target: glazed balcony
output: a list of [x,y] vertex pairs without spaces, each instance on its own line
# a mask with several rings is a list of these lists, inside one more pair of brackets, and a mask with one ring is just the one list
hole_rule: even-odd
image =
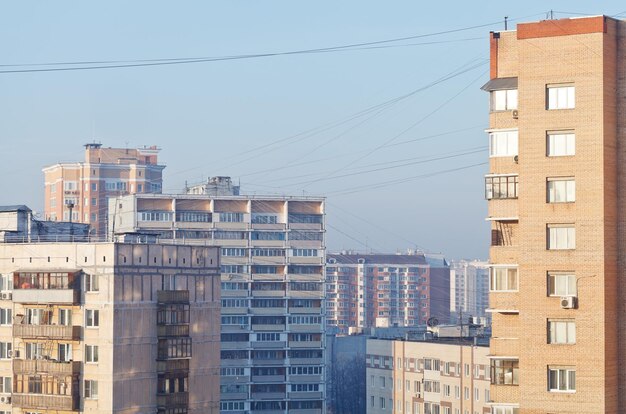
[[157,325],[157,336],[162,337],[170,337],[185,336],[189,336],[189,324],[183,325]]
[[157,302],[167,304],[165,303],[174,304],[178,303],[185,304],[189,303],[189,290],[162,290],[157,292]]
[[189,393],[185,392],[179,392],[177,393],[165,394],[161,394],[157,395],[157,405],[163,407],[173,408],[178,407],[184,407],[188,405],[189,399]]

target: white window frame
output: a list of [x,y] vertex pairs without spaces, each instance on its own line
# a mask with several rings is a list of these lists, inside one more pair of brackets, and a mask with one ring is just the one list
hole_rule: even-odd
[[504,89],[491,91],[490,96],[490,108],[491,112],[497,112],[508,111],[518,109],[518,89],[517,88],[513,89]]
[[493,158],[496,157],[513,157],[518,155],[518,143],[519,137],[518,129],[502,129],[498,130],[488,130],[489,138],[489,156]]
[[576,182],[574,177],[549,177],[546,182],[547,198],[547,203],[572,203],[576,201]]
[[548,131],[546,139],[546,153],[548,157],[575,156],[575,145],[576,139],[574,131]]
[[99,346],[97,345],[85,345],[85,362],[87,363],[91,363],[95,364],[99,362]]
[[89,380],[85,379],[84,382],[84,398],[87,399],[98,399],[98,381],[94,380]]
[[547,224],[547,250],[572,250],[576,248],[576,233],[574,224]]
[[[577,280],[576,275],[572,272],[548,272],[548,296],[554,297],[577,296]],[[564,282],[558,282],[556,281],[563,278]],[[564,290],[560,290],[560,288],[564,288]]]
[[567,84],[555,84],[546,86],[546,108],[549,110],[575,109],[575,86],[571,83]]
[[560,344],[571,345],[576,343],[576,324],[574,319],[549,319],[547,329],[548,333],[547,340],[548,344]]
[[95,309],[86,309],[85,312],[85,326],[88,328],[98,328],[99,326],[99,310]]
[[[548,391],[555,393],[574,393],[576,390],[575,386],[576,380],[576,371],[575,367],[572,366],[568,367],[548,367]],[[553,379],[557,381],[553,384]],[[573,386],[571,383],[573,378]]]
[[[490,292],[517,292],[519,289],[519,271],[517,266],[491,266],[489,273],[490,276],[489,281],[489,286]],[[504,286],[498,285],[500,279],[496,277],[498,272],[506,272],[506,274],[502,280]],[[511,272],[515,272],[514,282],[515,280],[514,287],[511,282],[513,281]]]

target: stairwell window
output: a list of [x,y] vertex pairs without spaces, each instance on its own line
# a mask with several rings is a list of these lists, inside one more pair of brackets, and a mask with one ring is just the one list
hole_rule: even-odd
[[518,291],[518,271],[516,267],[490,267],[490,291]]
[[490,157],[497,157],[514,156],[518,155],[518,129],[513,130],[498,130],[489,132],[489,151]]
[[575,235],[575,229],[574,224],[549,224],[547,228],[548,232],[547,248],[550,250],[568,250],[575,249],[576,240]]
[[576,371],[574,367],[549,367],[548,372],[548,390],[551,392],[575,392],[576,388]]
[[576,197],[576,189],[574,177],[569,177],[565,178],[561,177],[562,178],[547,178],[547,203],[567,203],[574,202]]
[[547,85],[546,89],[547,91],[547,110],[566,109],[571,109],[575,108],[575,88],[573,84],[556,84],[554,85]]

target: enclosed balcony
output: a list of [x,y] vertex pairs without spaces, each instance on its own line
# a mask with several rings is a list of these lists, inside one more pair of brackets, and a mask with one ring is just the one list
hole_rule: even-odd
[[13,371],[17,374],[38,374],[45,373],[55,375],[79,375],[81,371],[81,367],[82,363],[78,361],[67,362],[63,362],[51,360],[39,359],[13,359]]
[[13,281],[13,301],[19,303],[63,304],[76,304],[80,302],[81,274],[81,270],[65,270],[45,271],[27,270],[14,272]]
[[174,304],[178,303],[183,304],[189,304],[189,290],[162,290],[157,292],[157,302],[165,304]]
[[13,336],[21,338],[36,339],[68,340],[80,340],[82,331],[82,326],[50,325],[18,324],[14,324],[13,327]]
[[12,406],[20,408],[24,411],[30,411],[29,409],[53,410],[78,411],[80,406],[80,400],[78,396],[64,395],[27,394],[26,394],[18,393],[12,393]]

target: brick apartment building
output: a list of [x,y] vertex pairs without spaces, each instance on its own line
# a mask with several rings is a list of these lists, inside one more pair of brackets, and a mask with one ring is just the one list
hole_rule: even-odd
[[626,23],[603,15],[518,24],[517,31],[491,32],[491,79],[483,88],[492,96],[489,120],[490,168],[485,180],[489,219],[492,224],[490,310],[493,316],[493,336],[491,342],[493,414],[578,413],[626,413],[626,329],[624,325],[626,237]]

